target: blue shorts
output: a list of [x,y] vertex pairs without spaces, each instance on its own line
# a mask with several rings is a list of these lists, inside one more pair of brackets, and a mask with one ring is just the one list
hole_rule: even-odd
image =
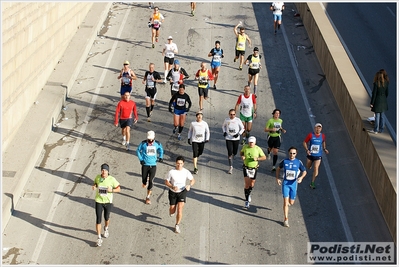
[[211,64],[211,68],[213,69],[221,66],[221,62],[219,61],[220,62],[216,62],[212,61]]
[[121,128],[124,128],[128,126],[131,128],[132,126],[133,119],[131,118],[127,119],[119,119],[119,123]]
[[281,21],[282,19],[282,15],[280,14],[281,15],[273,14],[274,21]]
[[174,114],[177,115],[181,115],[185,114],[186,110],[187,109],[181,109],[183,110],[177,109],[175,107],[174,112]]
[[120,93],[122,97],[125,93],[126,92],[127,92],[131,93],[132,89],[132,86],[128,85],[121,85]]
[[284,178],[282,185],[282,190],[283,198],[289,197],[290,199],[295,200],[297,192],[297,186],[298,184],[296,179],[294,180],[285,180]]

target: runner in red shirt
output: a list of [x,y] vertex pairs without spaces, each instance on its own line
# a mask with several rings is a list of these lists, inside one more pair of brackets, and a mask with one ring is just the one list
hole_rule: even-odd
[[[117,128],[118,124],[118,120],[119,120],[119,124],[122,129],[122,133],[123,137],[122,145],[126,145],[126,150],[130,150],[130,143],[129,145],[130,137],[130,129],[132,126],[132,122],[137,124],[138,118],[136,103],[132,100],[130,100],[130,94],[129,92],[125,92],[123,96],[123,100],[119,101],[119,102],[116,108],[114,124]],[[134,122],[132,117],[133,116],[134,113]]]

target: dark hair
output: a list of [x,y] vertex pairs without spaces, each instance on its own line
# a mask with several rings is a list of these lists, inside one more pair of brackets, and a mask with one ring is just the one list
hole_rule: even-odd
[[281,110],[276,108],[276,109],[273,110],[272,114],[274,115],[276,111],[280,111],[279,112],[281,116],[282,111],[281,113]]
[[293,149],[295,149],[297,152],[298,150],[296,147],[292,146],[291,146],[288,150],[288,152]]
[[233,111],[235,111],[235,109],[231,109],[230,108],[229,113]]
[[215,45],[218,44],[220,44],[220,41],[218,39],[216,42],[215,40]]
[[182,161],[184,162],[185,160],[183,156],[177,156],[176,161],[176,162],[181,160]]
[[181,88],[185,89],[185,85],[184,84],[180,84],[179,86],[179,90]]

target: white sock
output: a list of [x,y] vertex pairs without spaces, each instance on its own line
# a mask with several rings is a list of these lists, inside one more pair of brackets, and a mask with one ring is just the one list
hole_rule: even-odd
[[168,73],[168,70],[165,70],[164,73],[164,79],[165,81]]
[[126,140],[126,136],[123,136],[123,140]]

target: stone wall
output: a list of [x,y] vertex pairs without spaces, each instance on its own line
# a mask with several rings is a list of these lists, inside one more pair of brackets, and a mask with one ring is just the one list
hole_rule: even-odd
[[93,4],[92,2],[59,2],[10,2],[1,3],[2,13],[2,99],[2,151],[4,151],[20,126],[37,97],[63,54],[70,41],[78,29]]

